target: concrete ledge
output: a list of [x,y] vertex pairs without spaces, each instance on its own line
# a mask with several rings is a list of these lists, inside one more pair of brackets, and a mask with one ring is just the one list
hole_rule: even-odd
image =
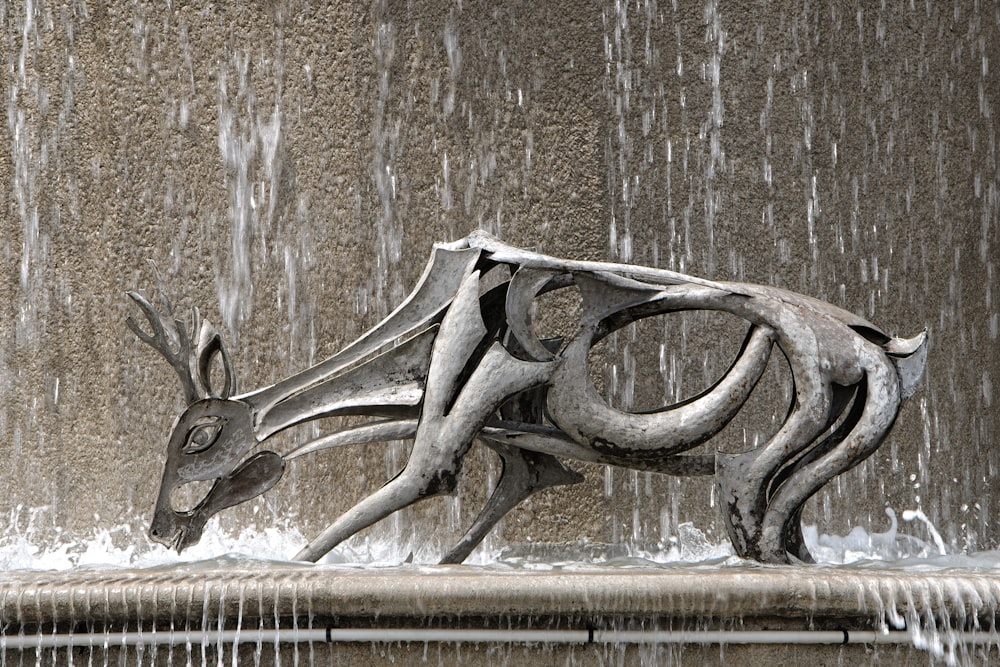
[[991,628],[1000,596],[1000,575],[980,572],[914,572],[805,567],[633,569],[613,568],[544,571],[487,569],[464,566],[420,566],[379,569],[260,564],[236,561],[231,565],[199,566],[191,569],[79,570],[68,572],[21,572],[0,574],[0,620],[9,634],[14,627],[87,622],[109,624],[207,618],[218,622],[228,618],[347,617],[447,618],[478,617],[624,617],[722,620],[785,619],[801,628],[819,619],[853,619],[870,625],[916,618],[969,625],[974,618]]

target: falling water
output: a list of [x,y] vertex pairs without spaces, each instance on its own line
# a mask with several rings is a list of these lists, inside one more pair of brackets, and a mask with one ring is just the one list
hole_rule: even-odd
[[[545,3],[513,7],[376,2],[361,8],[286,1],[239,9],[0,0],[7,134],[0,169],[9,185],[0,240],[0,487],[14,488],[0,514],[24,557],[77,565],[99,561],[101,550],[137,565],[171,420],[181,408],[175,379],[123,329],[128,288],[169,297],[181,318],[195,305],[223,331],[244,392],[260,387],[327,357],[384,316],[415,283],[433,241],[459,238],[476,227],[558,256],[633,262],[703,275],[783,286],[833,302],[900,335],[929,328],[933,347],[928,375],[881,451],[812,500],[806,518],[827,561],[850,560],[864,549],[822,542],[821,533],[921,544],[927,558],[996,548],[993,493],[998,467],[994,402],[1000,330],[996,264],[1000,206],[995,123],[999,13],[990,3],[893,1],[866,7],[819,2],[758,12],[724,2],[615,1],[571,10]],[[579,466],[589,477],[584,485],[539,495],[511,514],[477,557],[481,562],[573,541],[628,558],[704,553],[724,543],[709,482]],[[726,319],[680,313],[622,331],[592,358],[596,381],[615,406],[638,410],[684,399],[712,383],[730,362],[743,332]],[[264,537],[279,523],[285,539],[301,542],[404,465],[406,444],[302,461],[270,495],[221,517],[235,527],[222,539],[206,538],[205,556],[237,548],[244,528]],[[472,518],[496,477],[496,461],[476,449],[458,500],[432,500],[344,547],[337,559],[432,560]],[[737,451],[759,445],[781,421],[791,393],[781,370],[772,370],[748,408],[755,412],[710,446]],[[543,326],[573,326],[540,304]],[[885,515],[886,507],[909,511],[901,523]],[[287,447],[311,435],[300,431],[282,443]]]
[[[276,101],[269,116],[264,116],[258,108],[255,92],[249,79],[249,53],[232,55],[229,63],[219,63],[218,144],[230,197],[229,219],[231,248],[229,255],[230,268],[217,267],[217,287],[223,320],[238,344],[241,325],[252,316],[253,293],[252,246],[259,244],[259,253],[268,257],[268,243],[272,242],[282,165],[279,149],[281,141],[281,104]],[[275,98],[280,101],[281,93],[282,62],[280,50],[271,62],[260,63],[258,70],[273,67],[275,80]]]
[[[945,9],[926,3],[889,3],[874,9],[815,4],[750,22],[725,3],[704,2],[701,14],[675,3],[609,3],[604,10],[605,91],[612,120],[608,125],[609,254],[719,278],[767,282],[827,299],[903,335],[927,325],[939,352],[921,393],[907,409],[884,450],[820,495],[813,505],[824,523],[865,514],[874,530],[880,525],[878,507],[890,487],[885,472],[909,482],[909,493],[892,490],[892,497],[919,506],[944,525],[948,544],[973,549],[990,531],[987,507],[993,464],[992,432],[980,415],[992,399],[996,306],[992,297],[997,229],[995,135],[991,121],[990,55],[982,30],[996,25],[997,13],[978,4]],[[729,341],[705,354],[705,379],[678,371],[691,353],[685,338],[665,325],[659,360],[664,400],[671,401],[707,385],[724,369]],[[626,404],[658,383],[636,390],[633,332],[609,378],[613,399]],[[969,467],[957,452],[969,441],[984,443],[986,468]],[[748,448],[768,434],[765,426],[749,426],[721,446],[743,439]],[[962,370],[959,359],[973,351],[983,359],[980,370]],[[913,50],[903,46],[911,37],[899,26],[907,22],[920,27]],[[963,376],[971,392],[965,401],[957,387]],[[781,390],[770,408],[780,416]],[[979,286],[969,283],[972,274],[984,276]]]

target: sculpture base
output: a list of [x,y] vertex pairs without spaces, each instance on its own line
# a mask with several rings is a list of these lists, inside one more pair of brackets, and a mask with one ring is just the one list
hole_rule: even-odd
[[596,664],[619,655],[626,663],[687,658],[694,664],[772,664],[783,657],[801,665],[804,656],[853,664],[871,661],[874,651],[892,664],[927,664],[927,649],[951,663],[997,652],[1000,639],[993,630],[1000,590],[1000,575],[956,571],[918,572],[840,568],[756,567],[587,568],[540,571],[446,566],[367,569],[262,563],[232,560],[161,569],[6,573],[0,581],[0,642],[8,665],[40,654],[47,665],[54,652],[72,652],[74,661],[98,654],[113,659],[138,655],[143,664],[185,664],[194,652],[210,664],[232,664],[232,647],[267,664],[301,659],[320,664],[362,664],[390,659],[404,664],[438,660],[444,664],[491,664],[506,655],[513,665],[535,653],[557,663]]

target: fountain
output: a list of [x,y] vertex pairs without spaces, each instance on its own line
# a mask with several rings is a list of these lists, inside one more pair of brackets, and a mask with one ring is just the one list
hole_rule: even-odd
[[[156,663],[195,654],[203,661],[233,661],[230,644],[200,640],[197,631],[255,633],[241,648],[267,662],[262,630],[490,629],[642,632],[603,643],[471,643],[279,644],[273,655],[417,657],[520,661],[533,650],[587,663],[614,656],[630,662],[774,660],[791,644],[740,645],[738,632],[762,629],[877,631],[885,638],[909,622],[905,647],[822,648],[848,659],[867,651],[923,662],[921,651],[959,662],[996,648],[989,636],[997,592],[989,555],[999,540],[991,517],[996,458],[992,384],[1000,319],[994,299],[998,198],[995,127],[997,13],[983,3],[773,6],[754,11],[721,3],[615,3],[587,8],[544,5],[517,8],[378,2],[362,7],[279,1],[248,10],[26,1],[0,4],[9,149],[0,158],[7,205],[0,226],[0,451],[5,547],[17,543],[41,567],[61,553],[72,570],[7,572],[0,598],[5,662],[19,640],[91,634],[90,656],[120,652]],[[868,555],[885,535],[891,553],[945,551],[914,566],[650,566],[660,553],[698,560],[726,538],[711,483],[584,465],[584,483],[544,491],[510,514],[469,560],[501,562],[500,571],[430,567],[464,532],[498,475],[492,455],[475,449],[457,499],[435,499],[401,512],[333,553],[341,561],[363,554],[398,568],[308,567],[232,560],[136,571],[79,566],[118,559],[140,566],[159,551],[143,537],[163,461],[163,437],[182,405],[165,368],[136,362],[144,353],[122,324],[130,312],[124,291],[146,285],[175,299],[178,313],[198,304],[231,344],[236,377],[263,387],[329,356],[376,323],[415,285],[432,240],[461,238],[476,228],[548,255],[651,266],[718,280],[750,281],[809,294],[898,332],[931,331],[927,375],[880,450],[806,504],[802,521],[828,535],[862,535]],[[743,333],[723,317],[662,315],[614,333],[590,358],[593,379],[613,406],[630,411],[694,396],[723,373]],[[275,492],[225,512],[225,525],[265,536],[276,525],[312,535],[399,470],[409,449],[400,441],[386,447],[322,452],[326,466],[290,466]],[[722,435],[724,451],[738,453],[766,441],[784,417],[788,377],[769,369],[768,387]],[[565,559],[562,543],[620,567],[569,569],[536,560],[538,552]],[[729,631],[723,650],[692,635],[674,645],[648,633]],[[152,641],[152,627],[187,634],[162,647]],[[539,322],[549,336],[565,334],[569,322],[556,317]],[[289,449],[318,435],[307,426],[281,443]],[[885,533],[887,508],[913,520]],[[820,561],[826,541],[807,535]],[[146,644],[115,633],[145,632]]]

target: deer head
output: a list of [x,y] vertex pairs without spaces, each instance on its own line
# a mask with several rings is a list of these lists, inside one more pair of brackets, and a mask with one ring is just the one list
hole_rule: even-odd
[[[168,442],[167,457],[149,534],[151,539],[179,551],[198,542],[205,524],[210,517],[224,509],[258,496],[274,486],[284,472],[284,459],[274,452],[262,451],[243,459],[259,443],[254,430],[252,409],[247,403],[231,397],[235,390],[235,379],[230,359],[219,333],[193,309],[190,334],[182,321],[173,319],[168,303],[163,316],[140,294],[129,292],[130,296],[142,310],[152,330],[148,334],[131,317],[125,322],[139,338],[159,352],[174,368],[180,380],[188,406],[175,423]],[[190,509],[179,511],[174,506],[172,497],[175,491],[190,482],[214,482],[204,498]],[[223,374],[222,388],[217,391],[213,385],[212,367],[221,358]]]

